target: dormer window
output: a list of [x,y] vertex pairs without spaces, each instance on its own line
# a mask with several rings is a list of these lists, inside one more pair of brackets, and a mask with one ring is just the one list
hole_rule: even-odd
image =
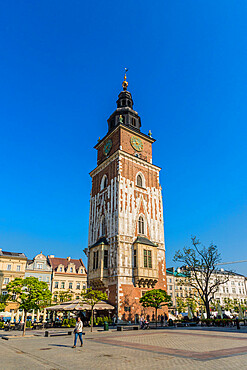
[[72,273],[73,272],[73,268],[71,266],[70,268],[70,272]]
[[61,273],[63,270],[61,266],[59,270]]

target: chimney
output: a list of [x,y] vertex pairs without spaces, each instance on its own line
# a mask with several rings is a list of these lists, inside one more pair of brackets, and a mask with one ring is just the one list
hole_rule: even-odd
[[71,257],[67,257],[67,260],[70,261],[71,259]]
[[54,258],[54,255],[51,255],[48,257],[53,258]]

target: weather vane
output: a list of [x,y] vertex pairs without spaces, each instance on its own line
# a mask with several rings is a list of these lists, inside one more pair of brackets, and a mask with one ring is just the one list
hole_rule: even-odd
[[128,86],[128,83],[126,79],[127,78],[126,74],[128,70],[128,68],[125,68],[125,71],[124,80],[122,84],[123,90],[126,91]]

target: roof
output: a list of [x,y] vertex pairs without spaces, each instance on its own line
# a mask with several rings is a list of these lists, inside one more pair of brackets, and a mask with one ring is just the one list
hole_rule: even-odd
[[134,243],[139,243],[141,244],[148,245],[156,247],[158,246],[155,244],[147,238],[145,237],[138,236],[136,240],[135,239]]
[[16,257],[23,258],[27,259],[26,255],[23,253],[14,252],[2,251],[0,248],[0,256],[12,257]]
[[85,270],[86,271],[85,267],[81,259],[73,259],[54,257],[48,256],[48,259],[51,266],[53,270],[56,270],[59,265],[63,265],[65,269],[67,268],[70,263],[74,264],[77,271],[80,267],[83,267]]
[[105,237],[101,237],[101,238],[97,240],[97,242],[93,244],[90,248],[103,244],[105,245],[109,245],[109,244],[106,238]]

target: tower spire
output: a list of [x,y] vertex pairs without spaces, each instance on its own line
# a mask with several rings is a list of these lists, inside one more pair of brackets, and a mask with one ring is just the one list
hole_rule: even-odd
[[128,86],[128,83],[126,79],[127,78],[126,74],[128,70],[126,67],[125,70],[124,80],[122,84],[123,90],[126,91]]

